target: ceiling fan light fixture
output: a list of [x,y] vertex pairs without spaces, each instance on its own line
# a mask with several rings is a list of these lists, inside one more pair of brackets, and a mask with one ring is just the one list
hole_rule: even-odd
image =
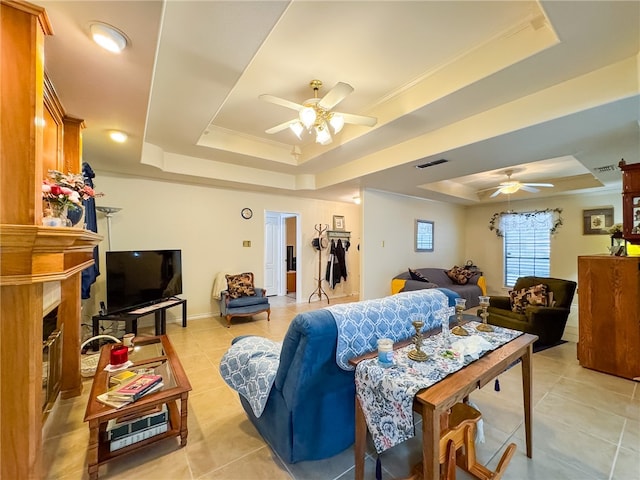
[[521,185],[521,184],[517,182],[513,182],[505,185],[500,188],[501,193],[507,194],[511,194],[515,193],[520,189]]
[[300,110],[299,115],[300,120],[303,125],[309,130],[314,124],[316,120],[317,116],[315,109],[309,106],[305,106],[304,108]]
[[335,134],[339,133],[342,129],[344,126],[344,118],[342,115],[338,114],[332,114],[330,119],[329,122]]
[[298,121],[297,121],[290,124],[289,127],[293,133],[297,136],[298,139],[301,139],[301,135],[304,130],[303,124]]
[[325,123],[315,127],[316,138],[316,142],[322,145],[326,145],[331,143],[332,139],[328,129]]
[[114,27],[104,23],[98,22],[90,24],[90,30],[93,41],[104,49],[113,53],[121,53],[128,44],[127,37],[120,31]]
[[323,98],[318,98],[318,91],[322,84],[321,80],[313,80],[309,83],[314,92],[314,97],[308,99],[301,104],[268,94],[262,94],[257,98],[297,111],[297,118],[282,123],[266,130],[266,134],[275,134],[288,128],[302,141],[302,132],[306,129],[309,134],[315,137],[316,143],[323,145],[332,144],[332,134],[338,134],[343,128],[346,123],[359,125],[374,126],[377,122],[377,118],[345,113],[332,112],[332,109],[354,90],[352,86],[343,82],[338,82]]

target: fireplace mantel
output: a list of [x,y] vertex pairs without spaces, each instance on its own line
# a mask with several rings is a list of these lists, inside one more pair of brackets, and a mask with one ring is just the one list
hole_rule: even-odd
[[0,225],[0,286],[9,285],[19,285],[63,280],[67,279],[93,264],[93,249],[102,240],[102,236],[90,231],[74,228],[58,228],[33,225]]

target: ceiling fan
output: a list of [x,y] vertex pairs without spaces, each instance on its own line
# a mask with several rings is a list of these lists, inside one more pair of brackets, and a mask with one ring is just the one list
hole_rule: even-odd
[[513,170],[506,170],[505,173],[507,177],[507,181],[500,183],[499,186],[490,188],[485,190],[498,189],[489,197],[492,198],[500,194],[507,194],[509,195],[521,190],[533,193],[536,193],[540,191],[538,187],[553,187],[554,185],[550,183],[522,183],[516,180],[512,180],[511,177]]
[[298,117],[290,120],[266,130],[265,133],[272,134],[282,131],[288,128],[300,139],[305,129],[311,134],[315,134],[316,142],[325,145],[332,142],[330,127],[335,135],[340,132],[345,123],[369,126],[374,126],[377,122],[377,118],[332,111],[332,109],[354,90],[352,86],[343,82],[339,82],[321,98],[318,98],[318,92],[322,85],[321,80],[312,80],[309,85],[313,89],[314,97],[306,100],[301,104],[268,94],[259,95],[259,99],[298,111]]

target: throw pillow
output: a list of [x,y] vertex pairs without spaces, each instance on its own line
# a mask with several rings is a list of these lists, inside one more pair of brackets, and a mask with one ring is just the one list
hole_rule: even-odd
[[547,286],[543,284],[539,284],[531,287],[528,290],[528,303],[531,305],[543,306],[547,306],[548,299],[547,296]]
[[463,285],[467,284],[469,279],[477,273],[456,265],[449,270],[444,271],[450,279],[455,283],[459,285]]
[[540,306],[549,306],[549,298],[547,292],[547,285],[543,284],[539,284],[528,288],[524,288],[517,291],[513,290],[509,292],[511,307],[512,311],[524,315],[527,305]]
[[430,281],[419,272],[408,267],[408,271],[410,275],[411,279],[424,282],[428,282]]
[[246,272],[238,275],[225,275],[227,282],[227,288],[230,298],[235,299],[244,296],[255,296],[256,294],[253,282],[253,274],[250,272]]

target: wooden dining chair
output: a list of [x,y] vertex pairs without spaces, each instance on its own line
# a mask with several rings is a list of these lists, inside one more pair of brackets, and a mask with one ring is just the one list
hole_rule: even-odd
[[[451,409],[441,423],[444,427],[441,432],[439,447],[441,471],[441,480],[456,480],[456,465],[476,478],[483,480],[498,480],[502,477],[509,462],[515,453],[516,447],[514,443],[509,444],[502,456],[495,472],[488,469],[476,460],[475,439],[478,422],[481,418],[481,413],[476,409],[465,403],[457,403]],[[421,479],[423,475],[422,461],[413,468],[411,479]]]

